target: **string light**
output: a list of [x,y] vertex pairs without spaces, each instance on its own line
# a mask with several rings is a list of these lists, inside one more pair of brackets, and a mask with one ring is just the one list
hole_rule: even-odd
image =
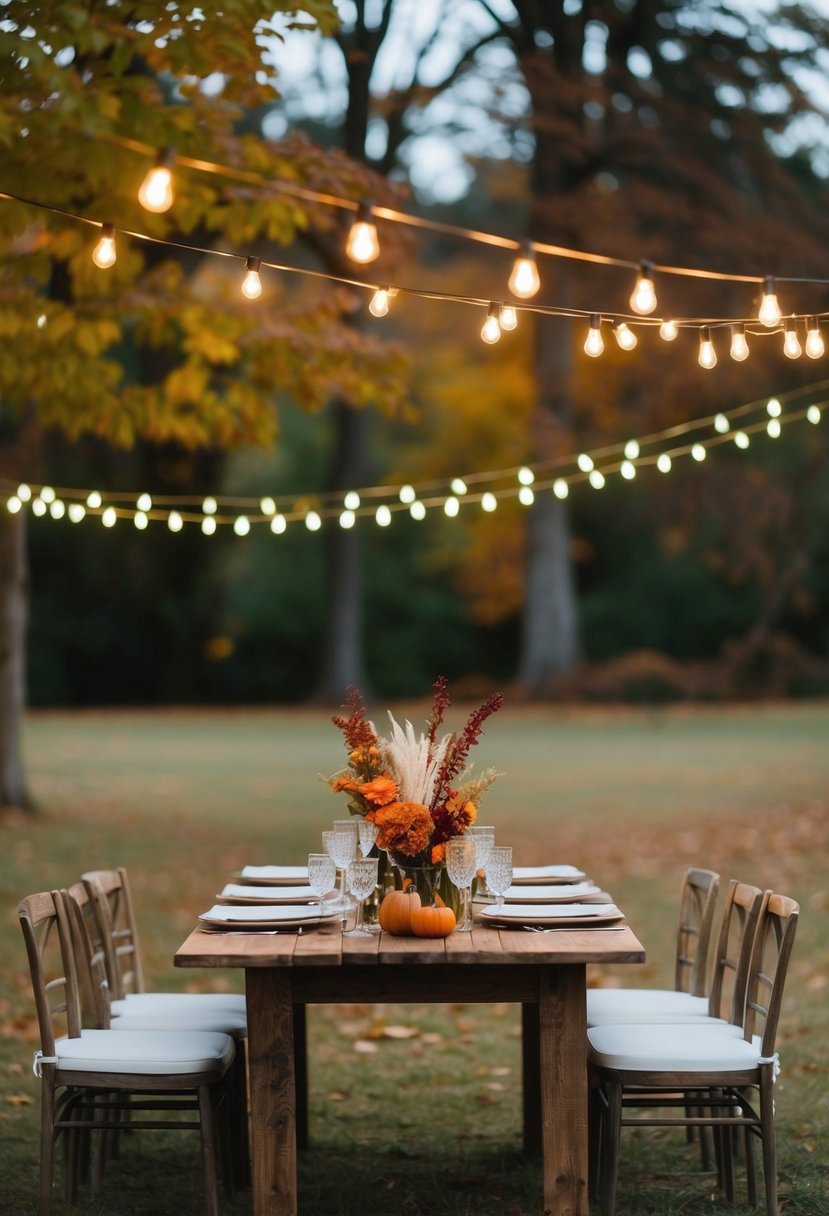
[[305,522],[306,528],[310,531],[318,531],[322,526],[322,520],[317,511],[309,510],[305,517]]
[[563,478],[558,478],[553,483],[552,489],[556,498],[563,500],[567,498],[569,494],[569,487],[567,482]]
[[743,361],[749,356],[749,349],[746,336],[745,324],[733,324],[731,328],[732,334],[730,353],[731,358],[736,361]]
[[734,435],[734,442],[738,448],[744,450],[748,448],[750,443],[749,436],[743,431],[737,431]]
[[510,304],[500,306],[499,321],[502,330],[511,331],[517,329],[518,319],[518,315],[514,306]]
[[662,320],[659,331],[660,337],[665,341],[669,342],[673,341],[677,338],[679,330],[675,321],[671,319]]
[[101,226],[101,235],[93,250],[92,257],[94,263],[101,269],[108,269],[115,263],[117,256],[115,241],[115,229],[113,224],[104,222]]
[[217,523],[215,517],[211,515],[206,515],[201,522],[201,529],[204,535],[211,536],[215,534],[217,530]]
[[722,413],[718,413],[714,419],[714,426],[716,431],[721,434],[727,433],[730,429],[730,423],[727,417]]
[[764,292],[758,314],[758,318],[763,325],[768,328],[774,328],[781,322],[782,314],[776,295],[774,280],[772,276],[766,276],[764,280]]
[[626,351],[631,351],[638,345],[638,339],[635,333],[628,326],[625,322],[613,322],[612,331],[620,348]]
[[633,480],[636,475],[636,467],[629,459],[622,462],[620,469],[620,473],[623,478],[627,480]]
[[240,515],[234,520],[233,529],[235,534],[240,537],[247,535],[250,531],[251,526],[249,518],[244,515]]
[[391,511],[387,504],[381,504],[377,509],[375,513],[375,520],[379,527],[386,527],[390,525],[392,521],[392,516]]
[[256,257],[250,256],[246,260],[246,271],[241,290],[243,295],[248,299],[253,300],[259,298],[262,293],[262,285],[259,272],[260,268],[260,259]]
[[668,474],[671,470],[672,464],[671,457],[666,453],[661,453],[657,459],[656,466],[659,472],[663,474]]
[[632,461],[638,458],[640,454],[640,446],[638,440],[634,439],[630,439],[625,443],[624,450],[624,455],[627,459]]
[[703,462],[706,458],[706,449],[701,443],[695,443],[691,449],[691,455],[694,460],[698,462]]
[[7,511],[12,514],[16,514],[21,511],[23,504],[17,495],[11,495],[7,500],[6,505]]
[[813,359],[821,357],[824,353],[824,343],[817,318],[812,316],[807,322],[807,334],[805,346],[805,351],[808,357]]
[[42,501],[48,504],[52,503],[56,497],[56,492],[52,486],[44,486],[40,491],[40,497]]
[[453,494],[459,497],[461,497],[467,493],[468,489],[466,482],[461,477],[457,477],[452,479],[450,484],[450,488]]
[[800,357],[802,353],[801,345],[799,340],[794,319],[787,319],[785,323],[783,351],[787,358],[796,359]]
[[782,430],[780,420],[776,418],[771,418],[766,426],[767,434],[772,438],[779,438]]
[[485,492],[482,497],[481,502],[481,506],[484,511],[488,513],[494,512],[497,507],[497,500],[494,494],[490,492]]
[[531,486],[535,480],[535,475],[532,469],[526,466],[522,466],[518,471],[517,475],[517,479],[520,485],[525,486]]
[[364,201],[359,204],[357,211],[357,216],[349,231],[346,243],[346,253],[352,261],[361,265],[370,263],[378,258],[380,251],[379,241],[373,215],[371,204]]
[[68,505],[67,514],[70,521],[74,524],[81,522],[84,518],[86,513],[84,506],[79,503],[72,503]]
[[426,510],[425,506],[421,501],[417,500],[411,504],[409,509],[412,519],[419,522],[425,518],[426,514]]
[[518,496],[519,502],[525,506],[530,506],[534,503],[535,495],[531,487],[525,485],[521,487]]
[[149,520],[147,514],[141,510],[137,510],[133,518],[133,525],[137,530],[142,531],[148,527]]
[[713,369],[717,362],[717,358],[711,337],[709,327],[703,326],[700,330],[700,342],[698,360],[700,366],[707,370]]
[[592,314],[590,318],[588,333],[584,345],[584,350],[587,355],[591,357],[598,357],[604,352],[604,344],[601,329],[601,318],[596,314]]
[[510,292],[516,297],[522,299],[529,299],[535,296],[540,288],[540,278],[537,266],[534,248],[529,242],[522,242],[519,254],[515,259],[508,283]]
[[117,513],[114,507],[110,506],[103,511],[101,517],[101,521],[104,527],[109,528],[114,527],[117,521]]
[[171,168],[176,156],[171,149],[163,149],[158,155],[155,163],[144,179],[138,191],[138,200],[144,209],[153,213],[163,213],[171,208],[173,201],[172,175]]
[[353,512],[360,508],[361,502],[360,494],[356,491],[352,490],[346,493],[343,504],[345,509]]
[[814,425],[818,425],[821,420],[821,409],[816,405],[812,405],[807,408],[806,417],[809,422]]
[[577,457],[577,466],[582,472],[589,473],[594,467],[594,460],[586,453],[580,453]]
[[57,520],[63,517],[66,509],[63,501],[59,499],[55,499],[50,505],[49,512],[52,518]]
[[149,512],[152,508],[152,499],[150,494],[143,492],[138,497],[136,501],[136,506],[139,511],[144,512]]
[[263,515],[269,517],[273,516],[276,511],[276,504],[274,499],[268,495],[260,499],[260,509]]
[[449,517],[454,517],[458,515],[459,511],[459,502],[457,498],[453,496],[449,496],[444,503],[444,513]]
[[481,330],[481,339],[488,344],[493,344],[499,341],[501,334],[501,328],[499,320],[499,310],[494,303],[490,303],[486,317]]
[[93,510],[99,509],[102,505],[102,497],[99,491],[93,490],[88,494],[86,502],[87,507]]
[[773,418],[779,417],[782,413],[782,406],[780,402],[777,398],[773,397],[768,402],[766,406],[766,411],[769,416]]
[[171,511],[168,516],[167,525],[169,530],[176,533],[182,530],[183,526],[183,519],[181,515],[178,511]]
[[287,530],[287,522],[283,515],[278,514],[273,517],[270,524],[271,532],[275,535],[281,535]]
[[406,484],[400,487],[398,496],[401,503],[405,505],[409,505],[415,501],[416,497],[416,492],[413,486]]
[[203,500],[201,507],[202,511],[205,515],[215,515],[218,509],[218,504],[215,498],[210,495]]
[[372,315],[378,318],[388,316],[389,308],[390,290],[388,286],[377,288],[373,295],[369,305],[369,310]]
[[30,501],[32,497],[32,491],[29,485],[25,483],[22,483],[18,486],[16,495],[22,504]]
[[630,305],[633,311],[640,315],[649,315],[656,309],[657,301],[650,263],[643,261],[640,265],[635,286],[630,297]]
[[604,487],[605,483],[605,477],[600,471],[594,468],[590,473],[588,479],[590,484],[594,489],[598,490]]

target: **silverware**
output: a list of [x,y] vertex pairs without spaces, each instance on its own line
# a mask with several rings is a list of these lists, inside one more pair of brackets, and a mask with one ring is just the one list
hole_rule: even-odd
[[546,927],[527,925],[521,926],[527,931],[538,933],[572,932],[584,929],[599,932],[623,931],[628,927],[624,925],[603,926],[599,925],[581,925]]

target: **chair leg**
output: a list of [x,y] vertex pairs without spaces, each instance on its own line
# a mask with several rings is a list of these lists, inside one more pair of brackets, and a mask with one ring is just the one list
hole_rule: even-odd
[[622,1106],[622,1085],[613,1081],[605,1086],[606,1102],[602,1130],[600,1150],[602,1159],[600,1167],[603,1177],[600,1201],[604,1216],[614,1216],[615,1209],[620,1149]]
[[51,1202],[54,1155],[54,1110],[55,1092],[53,1080],[43,1077],[41,1085],[41,1151],[40,1176],[39,1216],[49,1216],[51,1209]]
[[210,1086],[199,1086],[198,1091],[201,1148],[205,1196],[205,1216],[219,1216],[218,1190],[217,1185],[215,1119],[213,1096]]
[[248,1116],[248,1094],[246,1048],[245,1040],[241,1039],[236,1041],[236,1055],[228,1079],[228,1118],[233,1167],[233,1181],[237,1189],[243,1190],[249,1187],[251,1179]]
[[761,1065],[759,1095],[763,1164],[767,1216],[778,1216],[776,1141],[774,1122],[773,1083],[770,1065]]

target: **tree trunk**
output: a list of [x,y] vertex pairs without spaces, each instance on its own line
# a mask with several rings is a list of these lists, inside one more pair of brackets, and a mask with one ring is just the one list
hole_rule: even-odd
[[32,803],[25,786],[21,753],[21,734],[25,692],[25,642],[28,582],[25,543],[25,520],[22,513],[13,516],[3,509],[0,513],[0,807],[32,810]]

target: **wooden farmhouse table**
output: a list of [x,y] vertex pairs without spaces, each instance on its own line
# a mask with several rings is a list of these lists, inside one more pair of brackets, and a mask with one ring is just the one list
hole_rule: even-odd
[[522,1004],[523,1106],[525,1147],[542,1150],[543,1216],[588,1216],[588,1167],[586,1033],[586,974],[587,964],[644,962],[644,948],[630,929],[558,929],[547,934],[475,925],[472,931],[438,939],[392,937],[384,933],[370,937],[343,937],[338,924],[302,934],[214,933],[195,928],[174,956],[177,967],[244,968],[247,1009],[254,1216],[297,1216],[296,1142],[303,1144],[306,1130],[305,1007],[310,1004],[515,1002]]

